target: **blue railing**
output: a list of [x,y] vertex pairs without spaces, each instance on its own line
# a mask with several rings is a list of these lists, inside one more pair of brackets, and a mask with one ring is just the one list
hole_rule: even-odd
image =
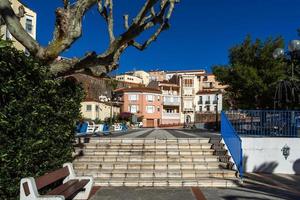
[[241,139],[236,132],[234,128],[224,112],[222,112],[221,115],[221,134],[224,141],[234,161],[240,176],[242,179],[243,173],[243,162],[242,147],[242,143]]
[[236,131],[238,135],[246,136],[277,137],[300,137],[300,111],[289,111],[267,110],[237,110],[235,111],[227,111],[226,114],[231,123]]

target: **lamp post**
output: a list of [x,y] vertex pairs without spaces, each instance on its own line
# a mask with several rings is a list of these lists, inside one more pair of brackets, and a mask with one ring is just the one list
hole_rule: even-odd
[[221,92],[219,89],[216,94],[216,112],[215,110],[216,115],[215,120],[216,118],[216,130],[219,130],[219,121],[218,116],[219,118],[218,113],[218,107],[219,99],[219,95]]
[[193,104],[194,117],[193,124],[193,128],[195,128],[196,114],[196,106],[197,105]]
[[286,53],[283,48],[279,48],[275,49],[273,53],[273,57],[274,59],[278,59],[282,58],[286,60],[289,65],[291,69],[289,73],[289,68],[287,71],[287,75],[285,79],[283,80],[278,81],[274,98],[274,110],[278,104],[280,107],[283,101],[284,102],[286,103],[286,109],[288,109],[288,103],[300,103],[300,98],[298,95],[300,92],[299,80],[296,79],[294,75],[295,67],[295,63],[300,61],[300,40],[293,40],[289,43],[288,47],[288,51]]

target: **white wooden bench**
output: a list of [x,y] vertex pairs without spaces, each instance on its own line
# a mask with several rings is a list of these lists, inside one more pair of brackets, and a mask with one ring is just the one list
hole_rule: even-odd
[[[75,174],[72,163],[65,163],[62,168],[59,169],[36,178],[30,177],[21,179],[20,188],[20,200],[55,200],[76,199],[88,199],[94,182],[92,177],[77,177]],[[39,191],[47,186],[56,182],[61,181],[59,180],[63,180],[61,185],[43,195],[39,195]]]

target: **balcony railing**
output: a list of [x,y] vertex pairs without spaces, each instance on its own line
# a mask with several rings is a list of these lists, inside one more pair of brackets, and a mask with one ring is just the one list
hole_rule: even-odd
[[194,89],[192,88],[184,88],[183,91],[183,96],[190,96],[194,95]]
[[175,91],[167,91],[166,90],[162,91],[162,94],[165,95],[172,95],[176,96],[179,95],[179,92]]
[[178,113],[162,113],[162,118],[165,119],[180,119],[180,114]]
[[183,108],[183,111],[193,111],[195,109],[191,108]]
[[179,101],[175,102],[167,101],[163,101],[163,105],[175,106],[179,106],[180,104],[180,102]]

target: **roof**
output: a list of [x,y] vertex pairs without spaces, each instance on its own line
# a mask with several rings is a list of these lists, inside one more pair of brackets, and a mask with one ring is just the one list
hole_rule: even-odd
[[180,86],[176,84],[166,80],[162,80],[164,81],[160,81],[159,84],[162,85],[166,85],[176,87],[180,87]]
[[196,93],[197,95],[204,94],[217,94],[218,92],[218,90],[200,90]]
[[132,88],[123,88],[115,90],[115,92],[143,92],[152,93],[156,93],[160,94],[163,93],[159,90],[154,88],[144,87],[136,87]]
[[205,72],[205,70],[201,69],[197,70],[184,70],[170,71],[165,72],[167,73],[181,73],[196,72]]

